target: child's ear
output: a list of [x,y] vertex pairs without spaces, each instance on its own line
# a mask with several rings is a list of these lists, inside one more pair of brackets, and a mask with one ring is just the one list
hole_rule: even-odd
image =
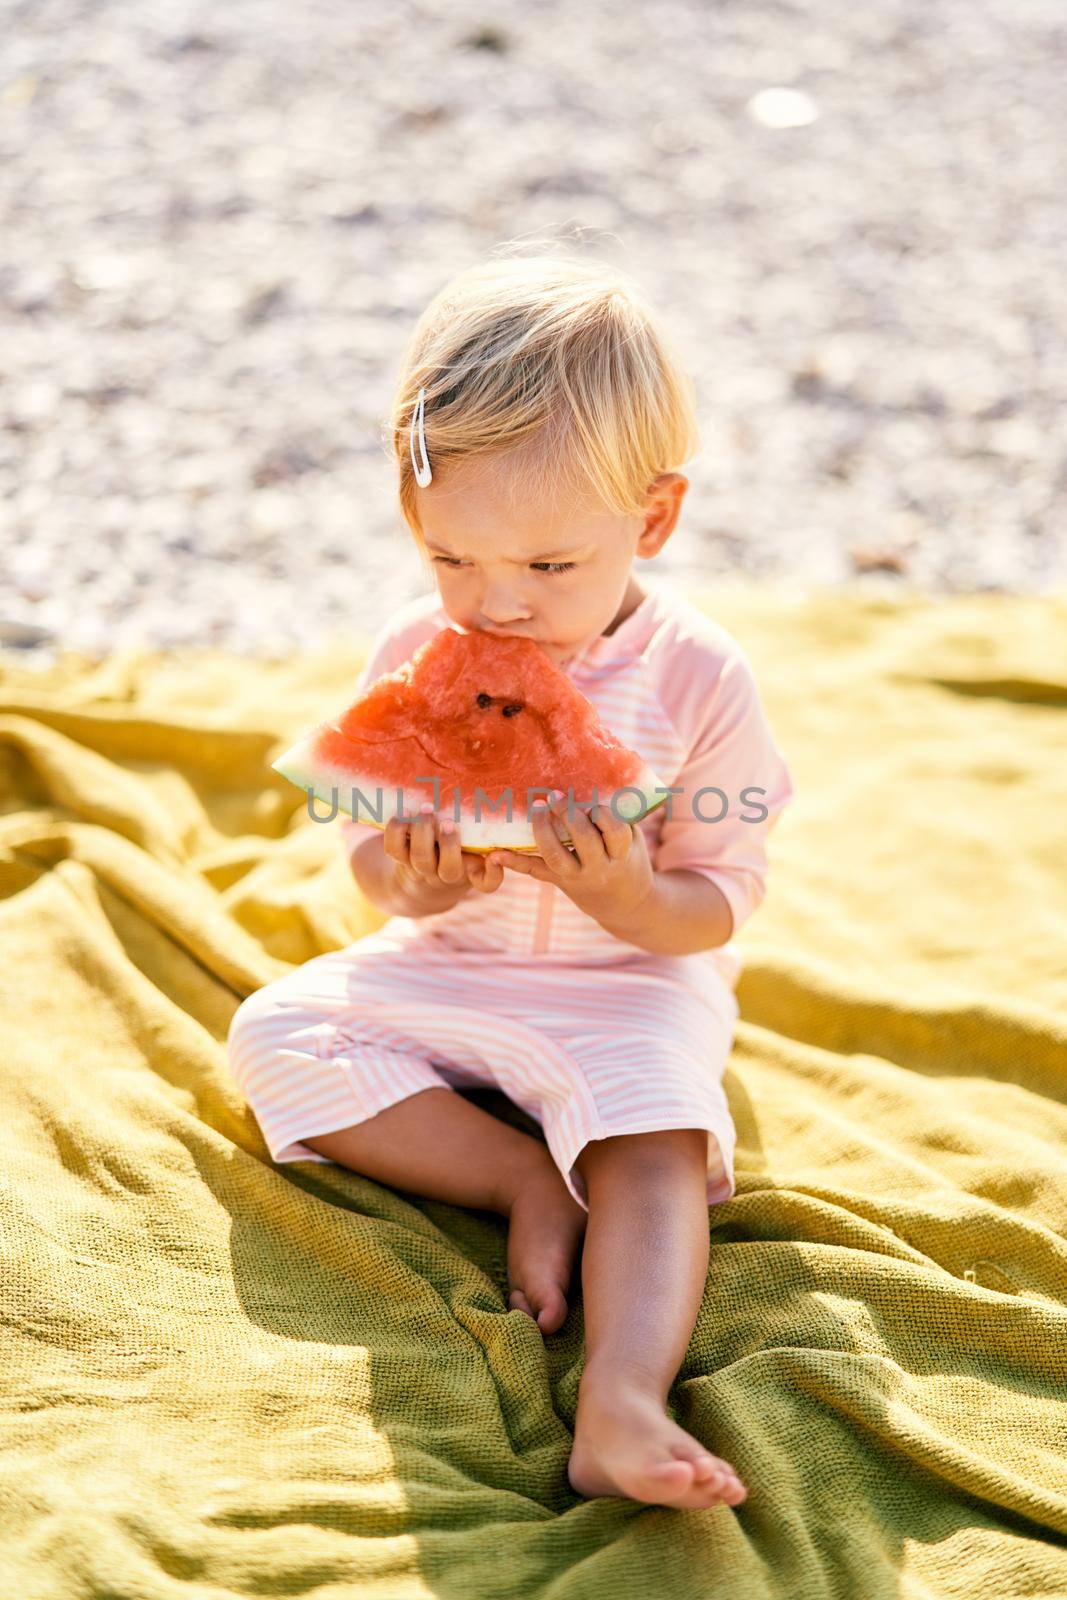
[[645,524],[638,541],[637,552],[647,558],[657,554],[676,527],[684,497],[689,487],[689,479],[679,471],[659,474],[650,485],[646,501]]

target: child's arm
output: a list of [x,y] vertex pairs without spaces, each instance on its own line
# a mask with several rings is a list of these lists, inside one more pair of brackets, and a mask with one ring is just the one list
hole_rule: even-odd
[[[699,871],[682,868],[659,871],[653,867],[644,830],[617,817],[609,806],[599,805],[588,814],[576,806],[572,815],[566,797],[551,800],[541,815],[535,807],[533,826],[541,854],[533,858],[505,851],[491,853],[516,872],[554,884],[611,935],[653,954],[688,954],[725,944],[732,936],[735,920],[731,904],[724,892]],[[565,819],[573,848],[562,845],[556,826]]]
[[[694,670],[671,681],[687,686],[687,697],[678,697],[672,708],[691,750],[673,783],[679,790],[661,828],[654,861],[657,872],[657,900],[649,909],[673,904],[709,936],[689,949],[718,946],[727,940],[711,936],[713,927],[728,928],[731,940],[765,897],[769,867],[767,839],[795,792],[789,769],[775,740],[749,660],[736,641],[710,693],[706,677]],[[703,895],[692,879],[705,884]]]
[[[699,656],[671,680],[680,736],[690,751],[670,787],[671,797],[652,855],[646,831],[615,816],[608,804],[597,807],[588,815],[578,806],[571,817],[566,796],[550,803],[544,820],[533,810],[533,827],[541,850],[539,859],[495,851],[510,870],[554,883],[611,935],[653,954],[690,954],[727,944],[763,899],[768,869],[766,838],[794,793],[791,777],[768,724],[751,667],[737,644],[709,693]],[[574,852],[566,852],[550,820],[553,810],[569,830]],[[678,698],[678,684],[689,687],[690,703]]]
[[732,936],[734,918],[729,902],[715,884],[698,872],[680,869],[654,872],[651,893],[630,917],[620,921],[600,920],[607,932],[648,952],[662,954],[689,954],[726,944]]

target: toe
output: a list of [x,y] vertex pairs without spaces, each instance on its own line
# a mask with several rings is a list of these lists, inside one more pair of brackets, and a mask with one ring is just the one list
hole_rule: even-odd
[[692,1463],[677,1457],[671,1460],[658,1462],[647,1467],[642,1475],[643,1481],[639,1497],[679,1508],[702,1505],[708,1502],[714,1491],[706,1483],[695,1483]]
[[670,1460],[653,1463],[646,1469],[649,1477],[657,1486],[669,1491],[683,1491],[690,1488],[694,1480],[693,1466],[690,1462],[677,1457]]
[[724,1476],[715,1459],[706,1453],[702,1453],[690,1458],[694,1471],[694,1477],[697,1482],[706,1483]]
[[721,1473],[716,1466],[708,1476],[697,1475],[697,1463],[682,1458],[674,1460],[673,1466],[683,1468],[691,1475],[688,1483],[678,1474],[670,1476],[663,1469],[663,1463],[656,1470],[656,1477],[649,1480],[649,1487],[654,1487],[655,1498],[678,1509],[710,1509],[722,1504],[737,1505],[744,1498],[743,1494],[736,1494],[725,1486]]
[[540,1301],[536,1319],[541,1330],[544,1334],[556,1332],[565,1320],[568,1309],[566,1299],[558,1286],[553,1285],[539,1297],[534,1295],[535,1302]]
[[737,1489],[746,1492],[743,1484],[738,1475],[729,1462],[721,1458],[712,1457],[714,1464],[723,1482],[724,1487]]
[[737,1496],[744,1497],[744,1488],[729,1462],[712,1454],[700,1445],[698,1441],[680,1442],[676,1445],[676,1455],[693,1466],[694,1482],[703,1488],[715,1490],[720,1497],[734,1503]]
[[731,1505],[739,1504],[747,1497],[747,1490],[728,1463],[718,1460],[716,1464],[717,1477],[708,1481],[714,1483],[721,1499]]
[[511,1309],[518,1309],[531,1317],[535,1315],[532,1307],[522,1290],[515,1289],[510,1292],[509,1299],[509,1305]]

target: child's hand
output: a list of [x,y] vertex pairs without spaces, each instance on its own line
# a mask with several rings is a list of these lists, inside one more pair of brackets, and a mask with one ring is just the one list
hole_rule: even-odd
[[469,857],[460,850],[458,831],[452,818],[435,816],[432,803],[426,802],[417,817],[398,816],[391,818],[384,831],[384,853],[395,862],[394,875],[396,886],[404,895],[419,901],[439,898],[448,903],[457,902],[470,888],[465,863]]
[[[643,831],[616,816],[608,806],[599,805],[586,812],[560,795],[549,806],[534,805],[532,825],[541,857],[493,850],[488,861],[498,860],[504,866],[558,886],[580,908],[604,925],[624,922],[635,914],[654,888],[654,872]],[[563,844],[561,832],[567,830],[574,849]]]
[[469,885],[482,893],[490,893],[499,888],[503,880],[503,867],[499,864],[491,861],[490,857],[483,853],[463,851],[462,857],[466,867]]

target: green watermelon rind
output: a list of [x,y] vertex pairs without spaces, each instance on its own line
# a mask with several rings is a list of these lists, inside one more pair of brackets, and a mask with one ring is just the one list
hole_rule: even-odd
[[[318,730],[293,745],[271,763],[272,769],[323,804],[351,816],[350,805],[354,789],[371,799],[382,788],[382,820],[361,814],[353,820],[383,830],[396,812],[396,785],[388,786],[380,778],[362,777],[338,770],[335,778],[319,759],[310,759],[319,736]],[[467,852],[487,854],[494,848],[534,854],[539,853],[531,822],[526,821],[520,797],[514,798],[511,823],[484,807],[481,820],[461,809],[459,827],[461,848]],[[652,768],[645,762],[635,783],[618,787],[640,790],[645,802],[640,808],[634,795],[627,793],[620,808],[629,822],[636,824],[666,802],[665,788]],[[422,801],[433,796],[429,784],[404,790],[404,810],[407,815],[417,815]],[[601,795],[601,803],[608,804],[612,790]]]

